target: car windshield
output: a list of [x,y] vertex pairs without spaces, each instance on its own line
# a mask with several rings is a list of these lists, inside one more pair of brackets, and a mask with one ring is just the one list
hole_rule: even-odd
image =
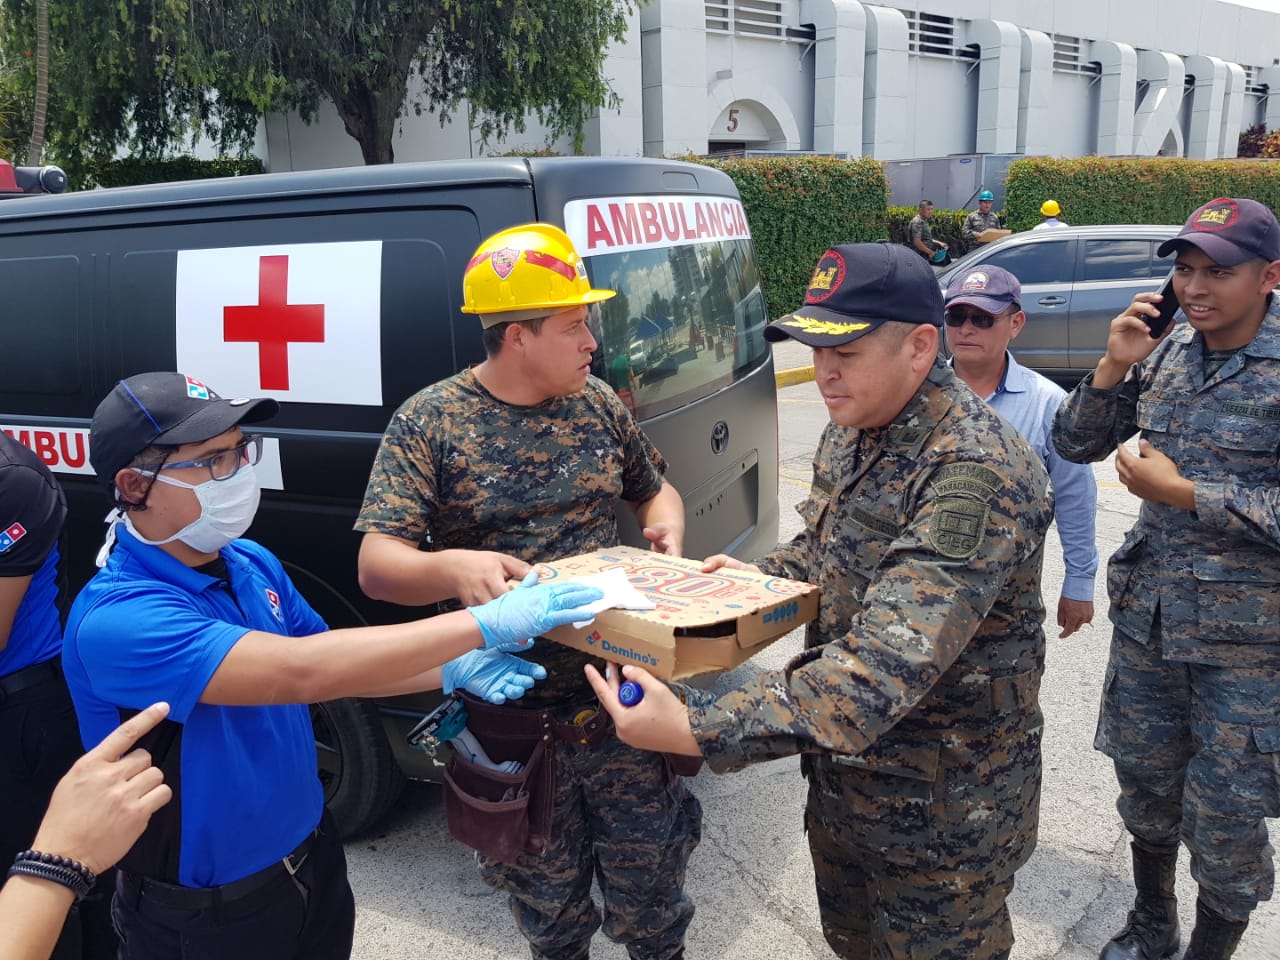
[[593,285],[619,291],[617,296],[600,304],[599,349],[593,359],[593,373],[610,383],[639,419],[647,419],[701,398],[740,379],[764,360],[768,352],[763,333],[767,318],[759,273],[750,240],[736,239],[596,255],[586,259]]

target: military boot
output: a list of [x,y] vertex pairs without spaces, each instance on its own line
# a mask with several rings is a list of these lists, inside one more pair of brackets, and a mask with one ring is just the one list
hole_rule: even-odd
[[1232,956],[1247,927],[1247,921],[1241,922],[1227,920],[1205,906],[1202,900],[1198,900],[1196,908],[1196,922],[1183,960],[1226,960]]
[[1162,960],[1173,955],[1181,944],[1174,891],[1178,844],[1154,845],[1135,839],[1131,844],[1136,896],[1134,907],[1129,913],[1126,924],[1101,951],[1099,960]]

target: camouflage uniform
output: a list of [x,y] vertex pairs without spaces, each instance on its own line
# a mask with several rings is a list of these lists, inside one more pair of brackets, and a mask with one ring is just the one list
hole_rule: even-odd
[[1272,897],[1273,866],[1264,817],[1280,817],[1280,299],[1273,294],[1269,310],[1253,341],[1206,378],[1203,336],[1183,323],[1120,385],[1100,391],[1085,379],[1060,407],[1052,435],[1062,456],[1079,463],[1103,459],[1136,432],[1173,460],[1183,476],[1196,482],[1196,512],[1144,500],[1137,522],[1109,562],[1108,585],[1114,629],[1095,746],[1114,759],[1121,790],[1118,808],[1130,833],[1149,844],[1187,843],[1202,900],[1227,920],[1244,921],[1259,901]]
[[993,211],[985,213],[978,210],[969,213],[962,227],[962,236],[968,243],[978,245],[977,235],[988,229],[1001,229],[1001,224],[998,215]]
[[986,958],[1007,956],[1013,938],[1005,903],[1015,872],[1035,847],[1041,773],[1039,689],[1045,646],[1040,580],[1043,539],[1053,513],[1044,468],[1020,435],[955,378],[951,369],[939,364],[890,426],[864,432],[828,424],[819,446],[810,496],[800,507],[807,529],[758,563],[764,571],[816,583],[822,590],[819,617],[808,629],[806,649],[781,672],[765,673],[713,703],[695,702],[690,714],[693,731],[711,767],[719,773],[801,751],[809,786],[806,816],[825,936],[840,957]]
[[[422,390],[402,405],[389,424],[371,474],[357,529],[417,541],[430,549],[464,548],[500,551],[529,562],[549,561],[619,543],[615,509],[617,501],[643,502],[659,492],[667,465],[616,396],[602,381],[590,377],[583,392],[530,407],[508,405],[490,395],[469,370]],[[694,907],[682,890],[688,857],[700,839],[701,805],[661,756],[625,748],[612,734],[598,747],[584,751],[558,744],[554,750],[557,785],[551,849],[543,859],[526,853],[514,866],[479,858],[485,882],[510,893],[512,911],[536,958],[584,958],[601,915],[590,894],[593,872],[598,872],[605,901],[604,931],[638,960],[660,960],[679,955]],[[525,658],[544,664],[549,674],[510,709],[553,706],[563,721],[598,705],[582,671],[587,662],[603,662],[544,639]]]
[[931,223],[918,214],[909,223],[909,245],[919,253],[914,246],[914,240],[919,239],[932,250],[938,249],[937,243],[933,240]]

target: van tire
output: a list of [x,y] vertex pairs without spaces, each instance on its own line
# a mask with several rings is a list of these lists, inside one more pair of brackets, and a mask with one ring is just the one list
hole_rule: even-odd
[[320,778],[323,785],[325,801],[337,825],[340,837],[346,839],[372,828],[392,806],[402,790],[405,779],[392,753],[376,707],[368,701],[357,699],[340,699],[310,705]]

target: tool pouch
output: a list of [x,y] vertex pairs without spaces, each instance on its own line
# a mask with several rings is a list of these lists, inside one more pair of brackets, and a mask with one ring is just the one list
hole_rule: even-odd
[[475,764],[455,751],[445,766],[445,810],[449,831],[454,838],[489,858],[512,864],[525,852],[544,856],[549,846],[551,812],[554,800],[555,768],[550,736],[542,711],[493,706],[466,695],[468,728],[495,764],[514,759],[524,765],[516,774],[506,774]]

